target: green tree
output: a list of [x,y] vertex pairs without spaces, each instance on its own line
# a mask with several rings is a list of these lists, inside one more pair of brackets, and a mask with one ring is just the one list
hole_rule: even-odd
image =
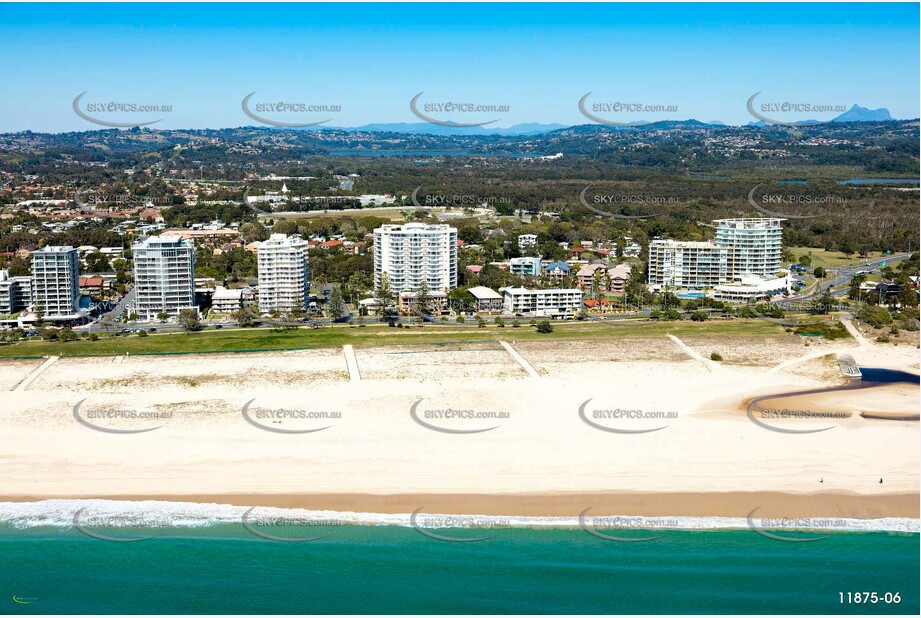
[[199,330],[201,327],[198,312],[196,309],[183,309],[179,311],[178,318],[178,322],[187,334]]
[[392,320],[394,312],[395,295],[391,287],[389,277],[386,273],[382,273],[379,283],[375,292],[375,297],[382,315],[385,319]]
[[834,299],[829,290],[827,290],[808,308],[808,313],[812,315],[825,315],[830,313],[830,309],[834,306]]
[[333,286],[326,307],[327,316],[334,321],[339,319],[345,315],[346,309],[339,286]]
[[416,312],[426,316],[433,314],[432,298],[427,281],[423,279],[420,284],[419,290],[416,292],[415,303]]
[[253,312],[248,308],[241,308],[231,314],[231,318],[241,327],[250,327],[254,324],[255,320]]
[[536,329],[537,333],[547,334],[551,333],[555,330],[552,325],[549,321],[545,320],[538,323]]

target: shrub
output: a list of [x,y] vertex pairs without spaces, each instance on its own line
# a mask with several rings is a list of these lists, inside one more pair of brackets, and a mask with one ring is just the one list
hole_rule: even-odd
[[536,329],[538,333],[542,333],[547,334],[552,333],[554,329],[550,322],[545,320],[537,324],[537,328]]
[[884,335],[879,335],[876,339],[877,342],[884,343],[888,343],[890,340],[888,335],[882,334]]
[[713,351],[710,355],[710,360],[715,361],[723,361],[723,357],[718,353]]
[[888,310],[882,307],[866,305],[858,312],[857,317],[864,322],[877,329],[892,323],[892,317]]

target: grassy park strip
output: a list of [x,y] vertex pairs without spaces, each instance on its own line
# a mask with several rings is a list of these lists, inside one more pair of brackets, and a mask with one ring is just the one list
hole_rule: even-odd
[[80,340],[67,342],[53,341],[29,341],[0,345],[0,358],[56,356],[107,356],[119,354],[157,354],[284,350],[337,347],[343,345],[362,347],[414,344],[458,343],[497,339],[520,340],[593,340],[622,337],[654,337],[669,334],[680,336],[730,336],[735,335],[789,337],[781,326],[762,320],[733,319],[702,322],[661,322],[642,320],[624,320],[608,323],[586,322],[568,322],[554,323],[554,332],[547,334],[539,333],[525,322],[519,328],[490,326],[478,328],[428,324],[422,327],[391,328],[384,324],[373,324],[362,328],[338,325],[317,329],[274,330],[269,328],[210,330],[192,333],[166,333],[140,337],[135,335],[112,337],[102,336],[98,341]]

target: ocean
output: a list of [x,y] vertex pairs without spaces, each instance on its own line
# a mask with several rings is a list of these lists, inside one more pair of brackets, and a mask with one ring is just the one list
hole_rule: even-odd
[[[488,540],[458,543],[433,539],[408,526],[336,526],[314,542],[283,542],[254,537],[240,523],[223,523],[194,528],[176,527],[158,530],[155,538],[134,542],[113,542],[87,536],[74,528],[0,526],[0,578],[5,596],[2,601],[4,614],[87,613],[290,614],[471,613],[681,614],[712,613],[783,614],[919,614],[919,535],[901,532],[830,532],[824,539],[808,542],[784,542],[747,530],[656,530],[657,539],[646,542],[612,542],[572,528],[506,528],[490,530]],[[481,529],[439,529],[439,534],[458,538],[483,537]],[[847,593],[877,593],[878,603],[849,603]],[[120,539],[150,536],[149,529],[113,531]],[[636,529],[623,535],[649,538],[649,534]],[[815,537],[804,532],[788,534],[789,538]]]

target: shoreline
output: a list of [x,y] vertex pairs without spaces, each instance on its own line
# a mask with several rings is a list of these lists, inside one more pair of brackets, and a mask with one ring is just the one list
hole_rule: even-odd
[[312,494],[290,493],[269,494],[247,493],[195,494],[129,494],[90,496],[0,496],[0,503],[16,504],[49,501],[101,500],[137,503],[147,501],[180,504],[219,505],[390,515],[407,514],[422,508],[427,513],[536,518],[573,518],[589,508],[593,516],[611,515],[642,517],[744,518],[755,508],[761,517],[835,517],[851,519],[919,518],[919,492],[895,492],[888,494],[861,494],[850,492],[795,493],[770,491],[734,492],[717,493],[566,492],[533,494],[394,494],[320,493]]

